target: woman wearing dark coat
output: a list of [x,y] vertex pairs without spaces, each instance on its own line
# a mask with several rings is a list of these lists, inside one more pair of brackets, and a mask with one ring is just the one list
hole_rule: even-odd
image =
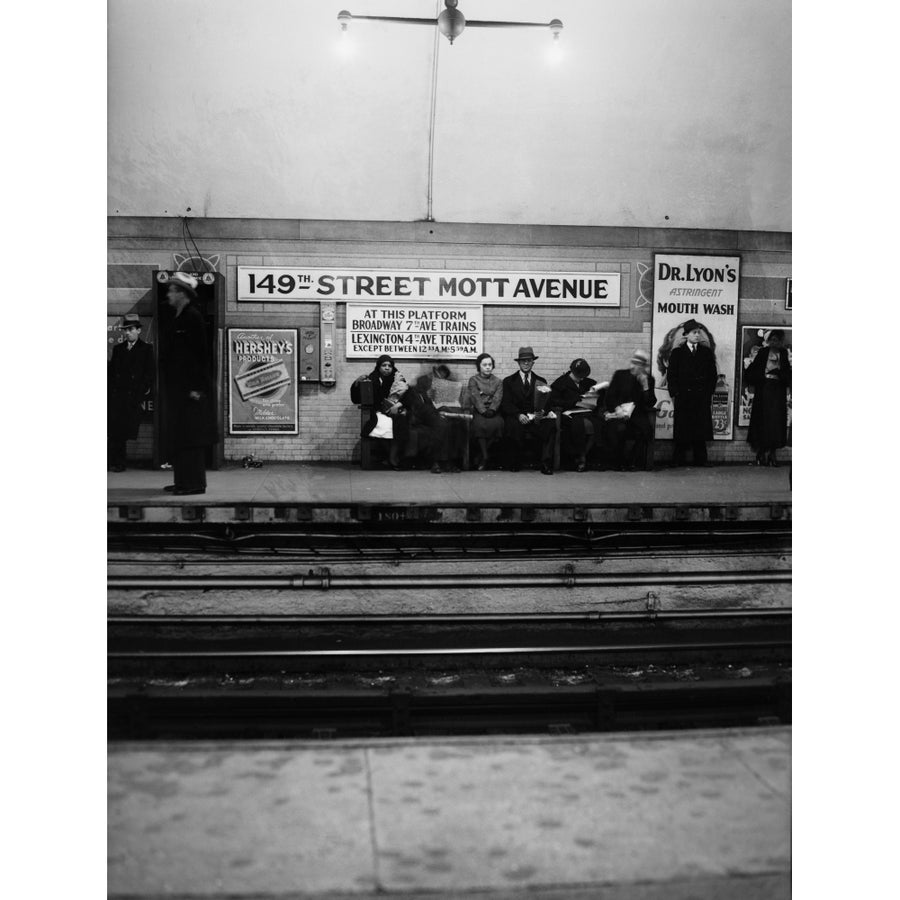
[[753,400],[747,440],[756,452],[756,465],[777,466],[776,450],[787,445],[787,392],[791,385],[792,373],[788,351],[784,346],[784,332],[778,328],[769,333],[767,339],[745,371],[745,381],[754,388]]
[[713,351],[702,342],[702,325],[692,318],[682,325],[686,342],[672,350],[668,361],[667,386],[674,405],[674,440],[675,448],[673,465],[684,465],[687,447],[692,447],[694,465],[707,466],[707,455],[706,442],[713,439],[713,431],[711,407],[712,397],[717,380],[717,368]]
[[471,436],[477,440],[480,450],[480,457],[476,468],[480,471],[486,470],[489,461],[489,447],[503,436],[503,419],[499,414],[503,393],[503,383],[498,377],[492,374],[495,366],[494,359],[490,354],[482,353],[476,359],[477,374],[469,378],[466,397],[467,407],[474,413],[471,425]]
[[400,470],[400,450],[409,438],[409,422],[407,410],[411,397],[408,384],[403,376],[397,371],[393,358],[386,354],[379,356],[371,373],[359,377],[351,386],[351,401],[358,404],[362,402],[360,384],[367,381],[372,384],[373,400],[371,416],[362,428],[362,436],[367,437],[377,425],[377,413],[380,412],[391,417],[393,435],[389,447],[389,463],[393,469]]
[[165,341],[160,345],[163,352],[162,367],[166,385],[166,428],[173,455],[174,484],[164,488],[178,495],[206,493],[205,457],[207,448],[218,441],[206,329],[202,314],[191,302],[196,299],[197,278],[182,272],[175,272],[170,278],[166,300],[175,315],[166,323]]

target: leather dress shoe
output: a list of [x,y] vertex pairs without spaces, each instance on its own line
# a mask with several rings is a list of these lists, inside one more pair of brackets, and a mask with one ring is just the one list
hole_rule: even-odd
[[205,488],[196,489],[178,488],[173,491],[174,495],[184,496],[185,495],[194,495],[205,494]]
[[552,466],[546,464],[542,464],[540,470],[541,474],[548,475],[552,475],[554,474]]
[[442,469],[439,463],[435,462],[431,467],[431,474],[442,474]]
[[171,493],[176,491],[177,490],[177,486],[173,484],[168,485],[164,486],[163,490],[166,492],[170,492]]

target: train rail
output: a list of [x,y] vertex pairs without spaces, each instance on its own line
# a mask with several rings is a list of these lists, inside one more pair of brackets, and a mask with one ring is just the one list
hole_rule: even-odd
[[459,665],[460,658],[477,659],[481,665],[506,665],[511,658],[526,664],[531,661],[616,660],[661,661],[709,659],[788,658],[790,643],[790,610],[737,610],[700,612],[513,616],[324,616],[115,616],[108,621],[108,658],[111,671],[190,674],[199,671],[268,671],[362,668],[376,666]]

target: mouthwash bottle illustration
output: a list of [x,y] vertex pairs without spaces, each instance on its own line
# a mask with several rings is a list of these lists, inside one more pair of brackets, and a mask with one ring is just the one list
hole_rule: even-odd
[[719,374],[717,382],[712,397],[711,409],[712,415],[713,429],[714,433],[721,434],[727,434],[728,428],[729,394],[730,390],[725,378],[725,374]]

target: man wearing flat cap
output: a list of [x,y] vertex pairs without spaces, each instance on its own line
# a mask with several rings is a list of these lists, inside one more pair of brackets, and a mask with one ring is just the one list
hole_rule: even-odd
[[216,442],[217,437],[212,385],[209,369],[209,352],[205,325],[201,313],[193,303],[197,298],[198,278],[183,272],[175,272],[169,278],[166,301],[173,314],[168,324],[163,345],[162,368],[166,385],[165,423],[172,453],[174,483],[164,489],[178,495],[203,494],[206,488],[205,456],[207,448]]
[[[502,384],[502,398],[500,412],[504,419],[504,434],[508,448],[507,464],[510,471],[519,471],[525,442],[538,439],[542,444],[546,442],[540,433],[539,424],[543,417],[544,402],[538,387],[543,386],[544,391],[549,391],[546,379],[533,372],[534,363],[538,358],[530,346],[519,347],[517,358],[518,371],[504,378]],[[546,448],[541,446],[542,472],[546,467],[543,463]],[[552,474],[552,469],[546,474]]]
[[140,338],[142,327],[138,314],[125,314],[120,327],[126,339],[114,345],[108,367],[108,468],[114,472],[123,472],[126,466],[126,441],[137,437],[142,411],[142,403],[150,394],[154,380],[154,364],[152,347]]
[[633,353],[629,362],[629,368],[617,370],[612,377],[604,398],[605,412],[604,435],[612,466],[618,470],[625,468],[649,468],[648,447],[654,433],[656,396],[654,379],[650,372],[650,354],[637,348]]
[[[577,358],[570,363],[569,371],[552,382],[548,407],[570,413],[562,416],[558,424],[562,428],[561,439],[566,455],[573,457],[578,473],[586,470],[586,458],[595,438],[595,416],[588,410],[579,408],[584,395],[591,393],[597,382],[589,377],[591,370],[590,366],[584,358]],[[540,424],[545,436],[553,439],[552,427],[558,423],[546,419]],[[552,457],[543,461],[544,465],[552,467]]]
[[717,378],[717,369],[714,353],[702,340],[703,325],[690,318],[682,326],[685,342],[672,350],[668,361],[667,384],[674,406],[674,448],[673,466],[685,465],[687,448],[691,448],[694,466],[708,466],[706,442],[713,439],[711,404]]

